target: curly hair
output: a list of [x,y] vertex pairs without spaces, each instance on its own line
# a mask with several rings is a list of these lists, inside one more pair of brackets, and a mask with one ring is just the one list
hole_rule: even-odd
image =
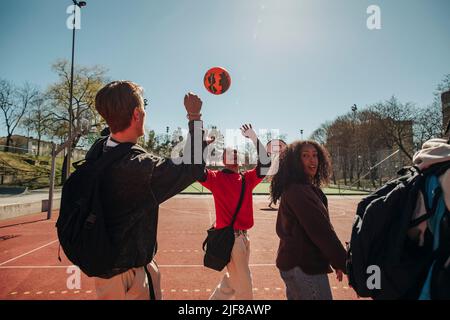
[[[281,197],[282,193],[292,184],[297,183],[311,183],[318,187],[328,184],[331,176],[331,162],[330,157],[326,149],[314,141],[296,141],[288,146],[280,155],[278,172],[272,178],[270,189],[270,195],[272,202],[276,204]],[[312,145],[317,150],[318,156],[318,170],[311,182],[305,173],[301,159],[301,153],[303,146]]]

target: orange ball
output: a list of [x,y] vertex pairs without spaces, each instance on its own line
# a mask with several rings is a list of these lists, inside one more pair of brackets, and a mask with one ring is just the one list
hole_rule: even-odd
[[214,67],[207,71],[204,77],[204,85],[207,90],[211,93],[217,95],[223,94],[230,88],[231,82],[231,78],[227,70],[221,67]]

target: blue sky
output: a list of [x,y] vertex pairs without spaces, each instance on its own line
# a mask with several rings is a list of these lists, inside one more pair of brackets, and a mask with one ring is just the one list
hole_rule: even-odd
[[[256,128],[274,128],[288,134],[288,141],[298,138],[303,128],[306,137],[323,122],[349,111],[353,103],[361,107],[388,98],[394,94],[402,101],[411,101],[423,106],[432,102],[434,89],[446,73],[450,73],[450,1],[446,0],[243,0],[132,0],[128,1],[108,0],[90,0],[82,12],[81,29],[77,31],[76,63],[83,65],[101,65],[107,68],[111,79],[128,79],[140,83],[145,89],[151,105],[146,127],[163,133],[167,125],[173,129],[187,126],[182,96],[188,91],[198,93],[204,101],[203,115],[206,124],[214,124],[223,129],[237,128],[241,123],[252,122]],[[57,78],[49,69],[53,61],[62,58],[70,59],[71,47],[71,31],[66,26],[68,0],[16,0],[0,2],[0,76],[19,84],[28,81],[44,89]],[[204,89],[202,81],[206,70],[214,66],[225,66],[230,72],[233,81],[230,90],[222,96],[213,96]],[[382,30],[369,30],[366,25],[368,5],[377,4],[381,9]]]

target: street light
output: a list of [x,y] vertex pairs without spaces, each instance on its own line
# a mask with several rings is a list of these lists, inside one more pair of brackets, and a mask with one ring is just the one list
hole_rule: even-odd
[[77,2],[76,0],[72,0],[74,5],[73,10],[73,23],[72,44],[72,48],[71,71],[70,91],[69,112],[69,119],[68,138],[70,142],[68,145],[67,159],[66,164],[66,170],[65,175],[66,179],[69,177],[70,173],[71,160],[72,152],[72,131],[73,113],[73,109],[72,105],[73,101],[73,88],[74,66],[74,59],[75,41],[76,19],[76,7],[77,5],[80,9],[88,4],[84,1]]
[[168,144],[169,140],[169,130],[170,130],[169,126],[166,126],[166,141]]
[[[356,121],[357,111],[358,109],[356,104],[355,104],[353,105],[352,105],[351,109],[353,113],[353,137],[355,137],[356,127]],[[359,155],[358,154],[356,161],[356,167],[358,178],[358,189],[361,187],[360,182],[360,174],[359,172],[360,168],[359,168],[361,156]],[[355,141],[356,148],[356,152],[359,153],[358,143]]]

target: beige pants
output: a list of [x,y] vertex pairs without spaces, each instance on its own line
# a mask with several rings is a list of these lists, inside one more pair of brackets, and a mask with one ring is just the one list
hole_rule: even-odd
[[[97,296],[99,300],[150,300],[149,285],[146,272],[143,267],[131,269],[123,273],[117,275],[109,279],[95,278],[94,277]],[[155,261],[153,261],[146,266],[151,276],[156,300],[161,300],[162,298],[160,283],[160,275],[158,267]]]
[[221,282],[210,297],[209,300],[227,300],[231,299],[242,300],[252,300],[253,298],[252,282],[251,273],[249,268],[250,246],[250,241],[248,236],[240,235],[235,238],[235,242],[232,250],[231,259],[227,267],[228,272],[224,276]]

